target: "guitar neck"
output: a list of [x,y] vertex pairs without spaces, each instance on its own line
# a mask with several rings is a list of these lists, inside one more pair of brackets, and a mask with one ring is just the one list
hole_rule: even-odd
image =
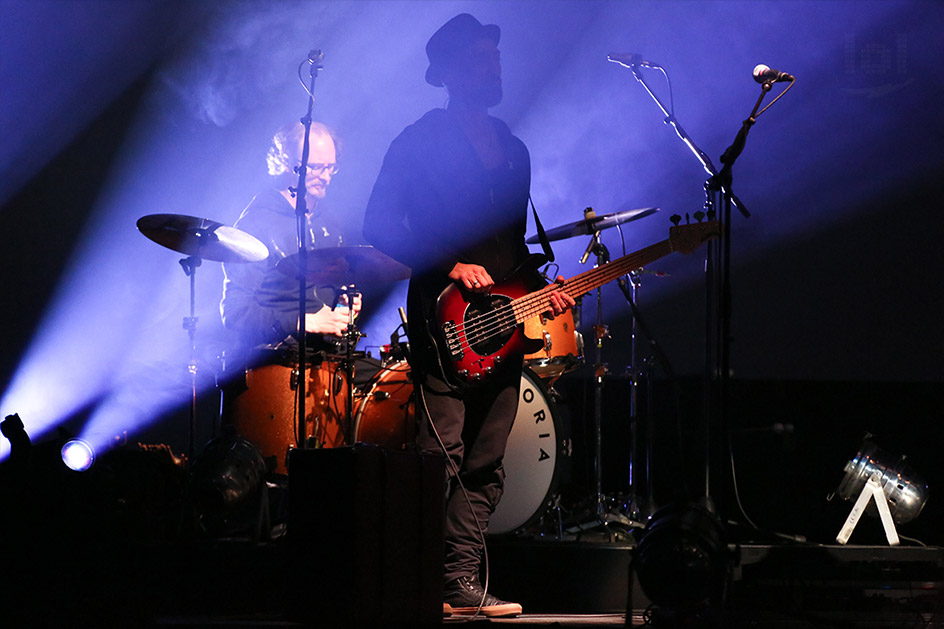
[[671,241],[668,239],[617,259],[609,263],[588,270],[564,281],[560,284],[552,283],[540,290],[521,297],[511,302],[517,324],[521,323],[543,312],[548,310],[548,295],[555,290],[561,290],[572,296],[578,296],[589,292],[625,274],[642,267],[673,252]]

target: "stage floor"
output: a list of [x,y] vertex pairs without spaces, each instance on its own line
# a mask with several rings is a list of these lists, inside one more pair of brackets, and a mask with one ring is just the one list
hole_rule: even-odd
[[[61,545],[5,547],[6,584],[4,609],[20,609],[34,626],[77,625],[153,627],[268,627],[345,626],[336,622],[319,622],[320,593],[300,585],[307,616],[302,620],[288,611],[298,600],[299,584],[290,582],[288,550],[284,544],[241,541],[191,543],[97,543],[78,548]],[[826,627],[857,628],[944,627],[944,548],[800,545],[732,545],[737,562],[732,571],[726,599],[711,627],[775,629]],[[521,602],[527,612],[518,618],[473,620],[476,626],[571,627],[626,626],[626,601],[629,595],[631,547],[616,544],[508,541],[491,544],[493,591],[504,598]],[[645,626],[643,615],[650,603],[633,582],[631,626]],[[422,626],[411,622],[385,623],[383,619],[353,626]],[[454,617],[440,621],[446,627],[468,623],[468,618]]]

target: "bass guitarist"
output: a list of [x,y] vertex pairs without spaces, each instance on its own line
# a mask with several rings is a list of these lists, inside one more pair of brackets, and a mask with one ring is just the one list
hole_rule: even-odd
[[[530,255],[524,241],[530,184],[530,157],[527,149],[505,123],[486,112],[502,100],[499,26],[484,25],[467,13],[447,21],[425,45],[429,64],[425,78],[430,85],[447,88],[448,102],[446,109],[433,109],[403,131],[390,145],[366,208],[364,234],[370,243],[412,269],[407,305],[412,375],[418,393],[417,406],[421,427],[418,442],[424,450],[445,452],[451,462],[445,526],[444,611],[470,615],[480,608],[487,616],[511,616],[521,613],[521,605],[503,601],[483,590],[480,566],[489,519],[501,497],[504,479],[502,459],[517,407],[523,356],[512,353],[473,383],[459,383],[450,372],[442,337],[437,333],[436,300],[451,283],[472,299],[487,300],[496,281],[507,277]],[[550,291],[545,310],[558,315],[574,305],[574,298],[562,291]]]

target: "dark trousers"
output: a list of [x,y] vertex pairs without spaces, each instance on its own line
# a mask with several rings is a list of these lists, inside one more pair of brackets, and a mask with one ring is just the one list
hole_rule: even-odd
[[477,576],[483,548],[483,540],[479,529],[487,531],[489,520],[502,495],[504,479],[502,461],[508,437],[515,419],[519,395],[521,370],[506,364],[504,369],[494,375],[485,383],[460,394],[451,390],[441,379],[427,374],[421,381],[422,398],[417,400],[417,412],[422,419],[418,439],[420,447],[427,451],[442,452],[429,421],[429,416],[443,443],[447,456],[454,463],[466,492],[462,491],[454,476],[453,467],[447,462],[447,486],[445,528],[445,555],[444,574],[446,582],[462,576]]

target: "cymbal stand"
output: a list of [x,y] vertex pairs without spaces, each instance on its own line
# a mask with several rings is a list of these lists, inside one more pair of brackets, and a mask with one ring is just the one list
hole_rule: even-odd
[[[639,506],[639,494],[636,490],[635,467],[638,438],[638,396],[639,378],[637,342],[638,331],[636,311],[634,307],[630,323],[630,358],[629,363],[630,377],[630,404],[629,408],[630,426],[630,441],[627,479],[631,506],[629,515],[633,519],[637,519],[640,511]],[[618,279],[618,285],[630,303],[634,305],[637,299],[639,287],[641,283],[639,274],[634,271]],[[646,465],[650,463],[647,456]]]
[[[617,513],[610,512],[602,486],[602,408],[603,378],[609,370],[603,360],[603,339],[609,337],[608,327],[603,320],[602,286],[596,290],[597,313],[594,327],[595,347],[594,382],[594,415],[593,419],[594,433],[594,451],[593,470],[594,494],[592,498],[592,515],[589,521],[568,528],[567,532],[584,531],[599,527],[610,533],[610,525],[616,523],[631,527],[637,524],[629,514],[621,512]],[[597,268],[610,262],[610,254],[600,238],[599,229],[593,235],[579,263],[584,264],[591,254],[595,255]],[[630,467],[632,470],[632,450],[630,450]],[[635,498],[632,511],[636,511]],[[635,344],[635,330],[633,336]]]
[[[641,284],[640,273],[635,271],[618,279],[617,283],[631,309],[632,315],[631,329],[632,333],[630,369],[632,369],[632,384],[630,400],[630,408],[632,421],[631,432],[632,446],[630,450],[630,460],[629,485],[633,500],[632,516],[634,520],[642,514],[638,504],[639,495],[636,491],[636,484],[634,476],[634,454],[637,450],[639,413],[638,412],[638,398],[639,376],[642,370],[638,368],[637,344],[639,331],[648,339],[652,356],[670,380],[675,381],[674,371],[667,357],[653,336],[637,305],[638,289]],[[652,361],[644,361],[648,373],[646,381],[650,392],[647,412],[646,431],[645,462],[646,492],[645,492],[647,516],[650,515],[655,500],[652,473],[652,446],[654,430],[654,424],[652,412],[651,377]]]
[[[594,379],[594,414],[593,419],[594,433],[593,482],[594,480],[593,517],[598,525],[607,526],[605,499],[602,488],[602,400],[603,378],[607,371],[607,367],[603,362],[603,339],[609,336],[608,328],[603,321],[603,310],[602,287],[598,287],[596,293],[596,322],[594,326],[595,348]],[[600,239],[600,231],[595,231],[579,263],[585,263],[591,252],[596,258],[596,267],[606,263],[610,260],[609,252]]]
[[188,364],[188,371],[191,376],[191,396],[189,414],[188,458],[191,464],[194,460],[195,450],[195,437],[197,410],[197,378],[198,368],[196,360],[196,332],[198,317],[195,316],[195,280],[196,270],[202,263],[202,258],[195,256],[191,256],[178,261],[183,270],[190,280],[190,316],[183,319],[183,328],[187,330],[190,343],[190,360]]
[[355,297],[360,293],[352,283],[351,285],[342,287],[343,293],[346,297],[349,311],[348,324],[343,337],[345,345],[345,372],[347,379],[346,410],[345,415],[345,433],[350,446],[355,444],[355,430],[353,413],[354,403],[354,352],[359,339],[368,336],[359,331],[354,323],[355,312],[353,306]]

